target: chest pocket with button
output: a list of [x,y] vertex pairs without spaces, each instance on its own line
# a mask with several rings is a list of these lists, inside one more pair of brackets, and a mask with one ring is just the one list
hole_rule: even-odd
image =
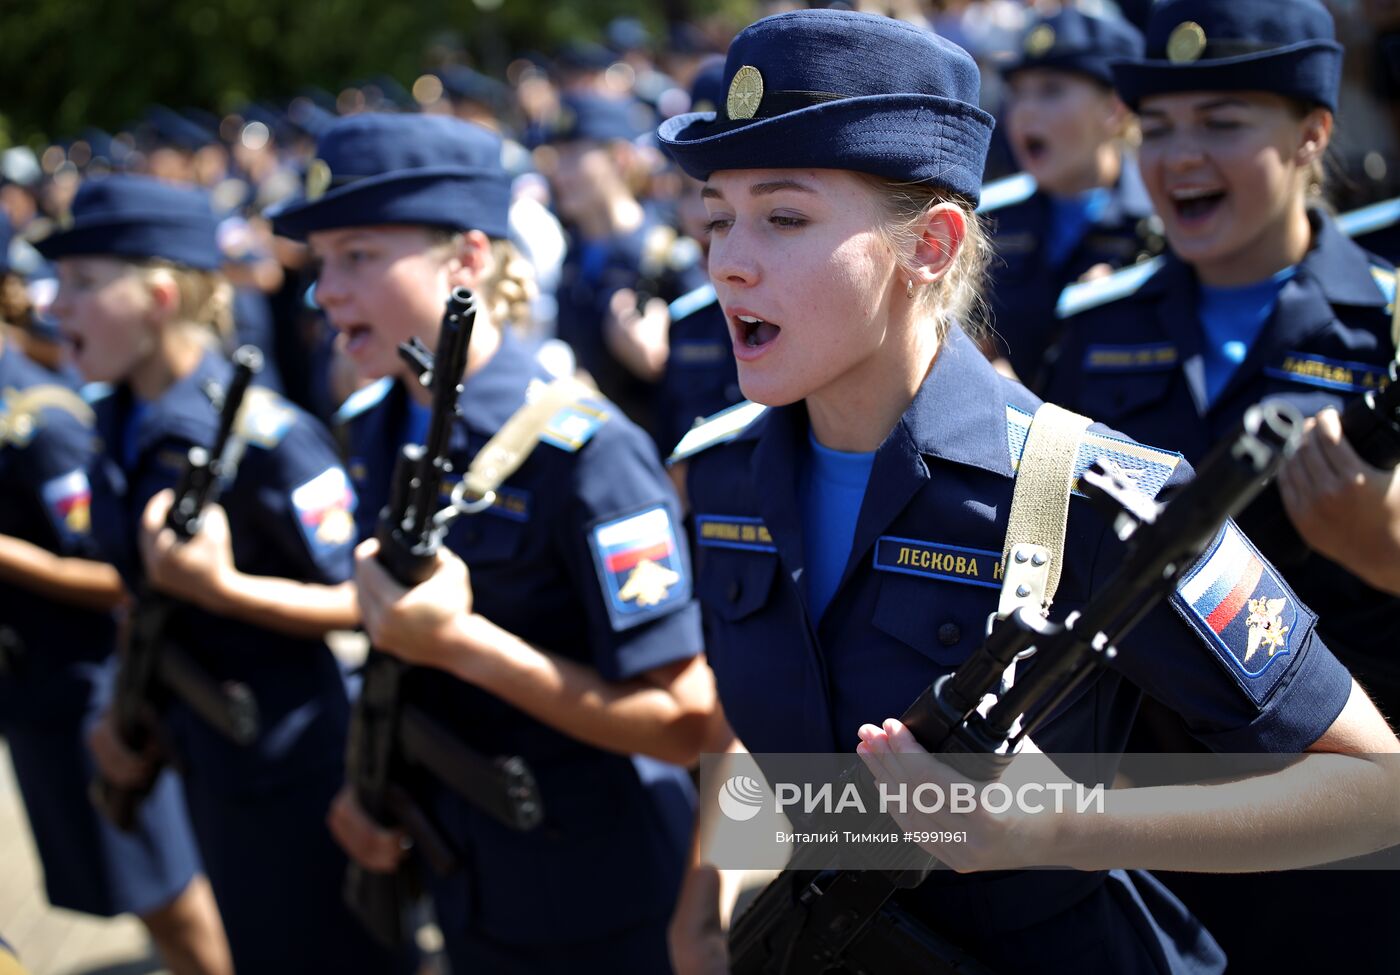
[[1175,367],[1157,370],[1132,370],[1114,371],[1091,369],[1086,366],[1081,374],[1082,388],[1079,399],[1074,405],[1075,410],[1111,426],[1116,421],[1149,409],[1167,396],[1180,371]]
[[875,627],[942,665],[953,666],[965,660],[984,638],[988,616],[997,608],[1000,588],[899,573],[882,573],[872,622]]

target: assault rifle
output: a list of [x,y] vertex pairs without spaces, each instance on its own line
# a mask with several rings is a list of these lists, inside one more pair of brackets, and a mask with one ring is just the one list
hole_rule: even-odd
[[[352,713],[347,750],[347,777],[362,808],[379,823],[404,829],[431,868],[444,875],[457,868],[457,853],[412,795],[412,785],[423,771],[511,829],[529,830],[541,822],[543,811],[532,772],[520,757],[486,758],[457,741],[452,733],[404,698],[401,684],[411,668],[389,654],[372,650],[365,666],[362,689]],[[465,288],[455,288],[447,303],[435,355],[416,339],[399,347],[400,355],[432,395],[431,416],[424,444],[404,444],[394,470],[390,497],[378,524],[379,562],[404,587],[419,584],[430,576],[447,530],[459,508],[442,509],[440,499],[445,480],[454,470],[448,453],[475,314],[474,298]],[[344,892],[347,904],[378,940],[392,947],[409,937],[407,907],[415,900],[421,885],[412,864],[407,862],[395,874],[378,874],[351,862],[347,870]]]
[[[250,744],[257,736],[259,723],[256,701],[246,684],[219,681],[166,636],[170,620],[182,603],[143,584],[126,627],[112,710],[117,735],[128,749],[138,753],[150,750],[155,723],[174,695],[226,738],[240,745]],[[223,483],[234,475],[236,444],[232,437],[239,410],[252,379],[262,366],[261,352],[247,345],[234,352],[234,374],[226,389],[209,391],[220,409],[215,441],[208,447],[190,447],[164,524],[182,542],[194,537],[206,507],[216,500]],[[122,788],[98,778],[91,789],[92,801],[119,828],[129,831],[135,828],[137,810],[155,783],[158,767],[147,781],[135,788]]]
[[[1297,442],[1303,419],[1287,403],[1266,403],[1249,409],[1235,435],[1221,444],[1200,464],[1196,477],[1164,505],[1145,497],[1112,468],[1098,462],[1081,477],[1080,490],[1114,514],[1114,527],[1126,554],[1111,580],[1061,625],[1023,608],[995,622],[984,644],[953,672],[930,685],[901,718],[928,751],[947,754],[963,773],[983,781],[995,780],[1031,734],[1115,653],[1115,643],[1176,588],[1179,578],[1210,547],[1225,520],[1242,510],[1259,492]],[[898,960],[923,951],[917,969],[940,975],[986,971],[943,937],[887,903],[898,890],[918,887],[935,864],[931,856],[913,848],[904,850],[903,866],[884,870],[788,870],[764,889],[732,926],[729,944],[734,975],[812,975],[843,965],[854,971],[915,970]],[[984,714],[978,707],[985,695],[996,693],[1007,666],[1034,651],[1034,660]],[[859,762],[847,775],[865,773]]]

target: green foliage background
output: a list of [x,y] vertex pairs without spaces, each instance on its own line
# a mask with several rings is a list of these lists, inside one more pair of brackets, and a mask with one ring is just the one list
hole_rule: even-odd
[[476,67],[498,75],[512,56],[526,49],[549,50],[567,38],[599,39],[604,25],[615,15],[638,16],[660,37],[668,19],[696,19],[721,14],[739,26],[751,19],[752,0],[398,0],[0,0],[0,144],[31,143],[74,135],[87,124],[117,130],[155,102],[222,112],[250,99],[289,97],[310,84],[333,91],[358,79],[387,73],[406,87],[433,62],[434,51],[458,44]]

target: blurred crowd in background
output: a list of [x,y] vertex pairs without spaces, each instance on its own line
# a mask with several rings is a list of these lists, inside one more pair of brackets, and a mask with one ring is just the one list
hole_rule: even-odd
[[[507,138],[507,164],[514,176],[513,238],[534,269],[533,323],[537,339],[546,343],[574,311],[595,318],[577,327],[609,336],[610,353],[632,373],[620,383],[644,386],[657,380],[665,361],[666,321],[600,322],[615,311],[586,280],[617,256],[608,238],[636,234],[637,220],[626,216],[639,206],[645,228],[672,227],[676,234],[633,247],[629,298],[673,300],[704,281],[701,209],[685,207],[687,184],[654,141],[657,122],[682,112],[710,108],[691,88],[703,65],[721,57],[731,36],[746,21],[714,16],[660,25],[631,16],[612,18],[595,37],[571,39],[548,54],[509,51],[500,77],[483,72],[463,54],[472,44],[425,40],[422,72],[415,77],[325,78],[322,87],[292,92],[269,91],[238,105],[153,105],[117,132],[91,127],[12,146],[0,153],[0,208],[14,234],[7,247],[0,317],[16,329],[32,356],[58,370],[64,369],[64,345],[46,311],[57,287],[51,270],[30,245],[61,223],[80,181],[120,170],[207,187],[222,218],[220,240],[236,295],[237,341],[259,345],[271,364],[263,380],[321,417],[329,417],[351,389],[336,367],[335,336],[318,315],[304,246],[273,236],[262,211],[306,186],[317,136],[336,117],[367,111],[447,113],[497,129]],[[1329,168],[1328,192],[1332,206],[1341,211],[1400,194],[1400,83],[1387,52],[1400,42],[1400,0],[1328,0],[1347,53],[1342,100]],[[969,50],[983,66],[983,107],[997,115],[1004,99],[997,63],[1011,56],[1029,18],[1062,5],[1034,0],[890,0],[846,5],[923,24]],[[1144,23],[1152,0],[1078,0],[1080,9]],[[985,177],[989,181],[1014,173],[1015,163],[1003,135],[995,141]],[[602,387],[630,411],[646,412],[645,399],[605,380]],[[748,12],[753,18],[793,7],[769,2]],[[581,129],[572,106],[585,105],[589,120]],[[662,450],[673,432],[655,431]],[[572,364],[562,343],[560,370]],[[222,39],[236,51],[238,37]]]

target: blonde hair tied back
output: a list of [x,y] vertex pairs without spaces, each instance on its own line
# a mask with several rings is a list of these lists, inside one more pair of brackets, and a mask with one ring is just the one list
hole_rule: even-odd
[[927,184],[894,181],[871,175],[864,175],[883,208],[880,229],[904,270],[912,272],[911,260],[921,236],[919,228],[929,209],[937,204],[950,203],[962,209],[966,224],[966,234],[953,264],[935,285],[915,290],[914,300],[918,309],[936,321],[940,343],[945,338],[951,324],[956,322],[974,342],[981,342],[986,331],[987,311],[982,292],[993,251],[988,235],[973,207],[969,202],[938,187]]
[[191,268],[161,259],[150,259],[141,265],[148,280],[157,275],[167,275],[175,282],[179,297],[179,319],[184,322],[210,329],[222,347],[230,348],[235,339],[233,307],[234,291],[232,285],[221,272]]
[[[513,243],[505,239],[490,239],[491,266],[476,288],[478,299],[483,302],[492,322],[502,327],[512,327],[521,331],[528,330],[533,322],[533,303],[539,292],[534,266]],[[447,249],[457,249],[461,244],[464,233],[443,230],[432,232],[437,244]]]

